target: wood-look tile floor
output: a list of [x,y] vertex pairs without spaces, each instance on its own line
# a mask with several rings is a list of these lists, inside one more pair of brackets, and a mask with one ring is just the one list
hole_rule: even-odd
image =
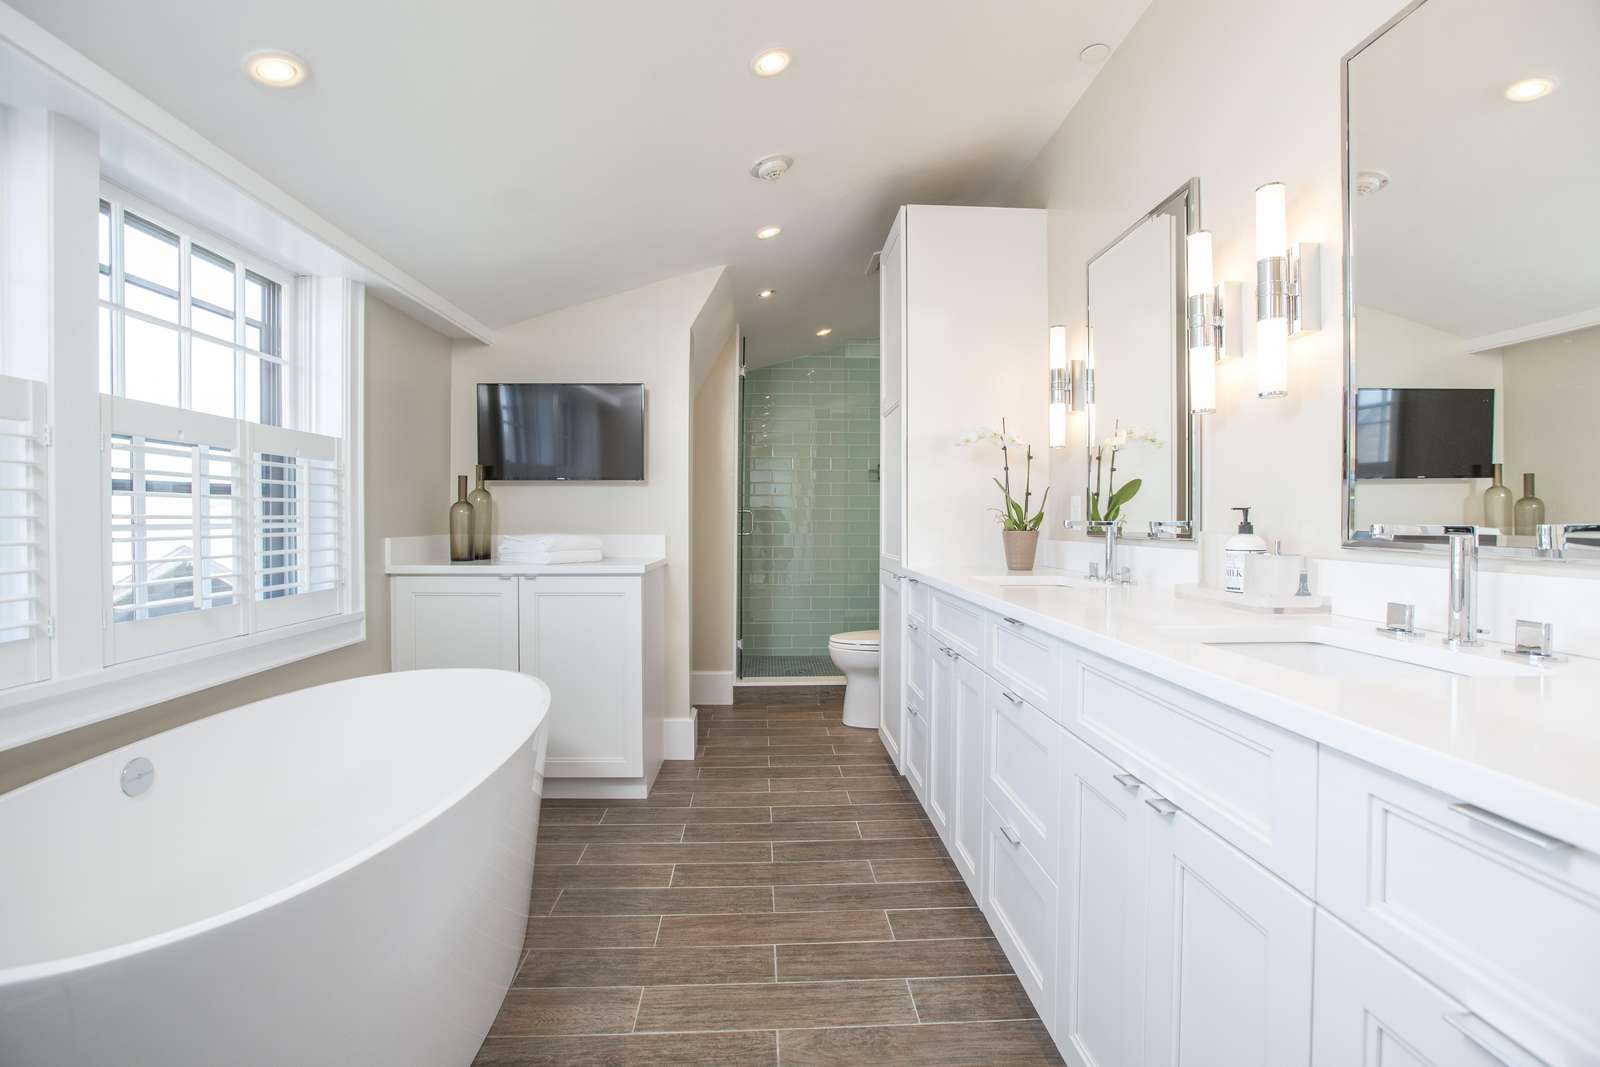
[[665,764],[648,800],[544,802],[525,955],[503,1007],[475,1062],[481,1067],[691,1064],[719,1067],[774,1065],[1061,1064],[1051,1041],[925,815],[872,731],[846,728],[830,690],[773,690],[770,703],[701,709],[696,760]]

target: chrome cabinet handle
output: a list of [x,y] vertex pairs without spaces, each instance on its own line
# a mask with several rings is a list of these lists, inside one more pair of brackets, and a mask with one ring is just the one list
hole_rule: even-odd
[[1166,817],[1171,817],[1178,813],[1180,809],[1165,798],[1159,797],[1147,798],[1144,802],[1161,816]]
[[1012,704],[1021,707],[1024,703],[1024,699],[1006,690],[1001,690],[1001,695]]
[[1114,781],[1126,788],[1133,789],[1139,789],[1144,783],[1134,775],[1125,772],[1113,775]]
[[920,713],[913,707],[907,704],[906,709],[907,713],[914,717],[920,717]]
[[918,579],[912,577],[906,576],[906,581],[913,585],[921,584]]
[[1017,831],[1007,823],[1001,822],[1000,829],[1003,836],[1014,846],[1019,846],[1021,843],[1021,838]]
[[908,630],[915,631],[919,629],[918,625],[916,623],[907,621],[906,625]]
[[1571,847],[1569,843],[1530,828],[1470,803],[1463,802],[1450,805],[1450,810],[1469,819],[1547,851]]
[[1002,621],[1014,627],[1021,627],[1024,625],[1020,620],[1010,617],[1002,617]]
[[1548,1067],[1546,1061],[1532,1054],[1473,1012],[1451,1013],[1443,1014],[1443,1021],[1506,1067]]

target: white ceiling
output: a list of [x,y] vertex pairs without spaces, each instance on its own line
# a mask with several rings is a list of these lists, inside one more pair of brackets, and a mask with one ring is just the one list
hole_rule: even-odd
[[[764,363],[816,350],[818,326],[834,326],[832,340],[876,336],[876,282],[863,273],[901,202],[978,203],[1005,187],[1054,131],[1097,71],[1076,58],[1091,41],[1118,44],[1149,0],[789,0],[473,0],[453,3],[380,0],[163,0],[9,0],[16,8],[461,308],[494,327],[713,264],[728,264],[752,362]],[[307,59],[312,77],[293,91],[267,91],[243,77],[242,57],[265,47],[289,50]],[[750,58],[772,45],[793,51],[793,67],[773,80],[751,75]],[[794,170],[773,185],[749,177],[751,163],[770,152],[794,156]],[[785,227],[777,240],[757,242],[752,233],[769,222]],[[767,286],[779,292],[769,303],[754,297]]]
[[[1356,300],[1468,339],[1484,338],[1600,308],[1600,214],[1594,198],[1600,182],[1600,8],[1596,0],[1522,0],[1516,4],[1430,0],[1351,62],[1351,170],[1372,168],[1389,173],[1392,184],[1377,194],[1353,198]],[[1502,94],[1512,82],[1535,75],[1556,77],[1556,92],[1532,103],[1510,103]]]

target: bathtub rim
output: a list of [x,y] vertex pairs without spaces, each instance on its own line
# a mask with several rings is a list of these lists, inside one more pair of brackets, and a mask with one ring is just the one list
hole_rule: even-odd
[[[309,875],[235,907],[157,933],[71,956],[8,967],[0,966],[0,993],[30,982],[61,977],[196,937],[267,909],[333,880],[408,838],[438,819],[510,763],[527,743],[547,726],[551,697],[549,688],[542,679],[518,672],[481,668],[437,668],[388,674],[483,674],[512,675],[532,683],[541,701],[531,729],[500,761],[462,787],[448,791],[442,800],[365,847]],[[162,731],[91,759],[127,749],[163,735],[197,726],[217,717],[309,691],[359,682],[375,675],[336,680],[254,701]],[[39,786],[90,761],[85,760],[18,788],[17,793]]]

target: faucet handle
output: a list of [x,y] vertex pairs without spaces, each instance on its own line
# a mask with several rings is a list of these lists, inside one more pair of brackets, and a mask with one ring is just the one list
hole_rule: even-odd
[[1100,577],[1100,564],[1092,561],[1089,565],[1088,578],[1091,580],[1098,580]]
[[1385,625],[1376,628],[1379,633],[1396,638],[1411,638],[1421,635],[1415,627],[1415,605],[1401,602],[1388,602],[1386,610],[1386,618]]
[[1553,624],[1529,620],[1518,619],[1515,623],[1514,629],[1513,648],[1506,650],[1506,654],[1519,657],[1525,657],[1536,662],[1547,663],[1563,661],[1563,657],[1555,655],[1553,647]]

